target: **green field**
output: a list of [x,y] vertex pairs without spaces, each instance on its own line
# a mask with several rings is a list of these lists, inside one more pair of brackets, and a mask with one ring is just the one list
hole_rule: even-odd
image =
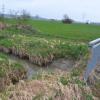
[[[53,38],[57,38],[73,41],[77,41],[81,42],[80,41],[84,42],[88,42],[92,40],[100,37],[100,27],[99,25],[85,24],[77,24],[79,23],[73,24],[75,23],[71,24],[64,24],[60,21],[52,21],[48,20],[50,21],[40,20],[29,20],[27,23],[33,26],[33,28],[37,29],[38,30],[42,33],[41,37],[46,36],[44,37],[51,38],[49,37]],[[12,20],[7,20],[6,22],[14,24],[16,24],[16,20],[14,20],[10,19]]]
[[100,26],[95,25],[79,24],[62,24],[64,23],[57,21],[59,22],[55,21],[42,21],[35,20],[28,22],[32,24],[31,25],[42,32],[45,36],[49,36],[53,38],[53,37],[62,38],[67,40],[71,40],[72,42],[72,40],[79,41],[89,41],[97,38],[100,37]]

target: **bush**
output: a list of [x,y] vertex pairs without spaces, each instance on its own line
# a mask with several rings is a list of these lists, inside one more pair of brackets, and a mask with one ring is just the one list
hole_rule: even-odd
[[65,24],[69,24],[73,23],[73,20],[71,19],[66,15],[64,15],[64,19],[61,21]]

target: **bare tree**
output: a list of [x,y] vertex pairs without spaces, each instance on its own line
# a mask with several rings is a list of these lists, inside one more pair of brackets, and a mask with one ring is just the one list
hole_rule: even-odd
[[20,24],[24,24],[31,18],[29,13],[27,12],[25,11],[27,10],[22,10],[21,14],[18,18],[18,20]]

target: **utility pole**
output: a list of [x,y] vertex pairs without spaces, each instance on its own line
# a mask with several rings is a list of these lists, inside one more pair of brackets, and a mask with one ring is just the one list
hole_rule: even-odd
[[2,11],[1,14],[2,20],[4,23],[5,11],[5,5],[3,3],[2,7]]

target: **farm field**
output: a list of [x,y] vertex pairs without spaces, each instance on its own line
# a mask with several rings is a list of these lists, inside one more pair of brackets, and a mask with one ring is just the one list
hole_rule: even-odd
[[35,20],[28,23],[31,23],[31,25],[43,33],[43,35],[44,35],[57,38],[61,38],[72,41],[81,41],[86,42],[97,38],[100,37],[100,26],[96,25],[89,24],[91,25],[85,24],[63,24],[62,22],[58,21],[41,21]]
[[[29,20],[27,23],[30,25],[34,26],[32,27],[34,28],[41,32],[41,37],[44,36],[46,36],[46,39],[48,36],[48,38],[52,37],[50,38],[58,38],[67,40],[72,41],[76,41],[80,42],[80,41],[84,42],[88,42],[99,37],[100,37],[100,27],[99,25],[91,24],[84,24],[78,23],[68,24],[64,24],[60,21],[54,21],[50,20],[52,21],[40,20]],[[14,24],[16,24],[16,20],[14,20],[10,19],[12,20],[7,20],[6,22]]]

